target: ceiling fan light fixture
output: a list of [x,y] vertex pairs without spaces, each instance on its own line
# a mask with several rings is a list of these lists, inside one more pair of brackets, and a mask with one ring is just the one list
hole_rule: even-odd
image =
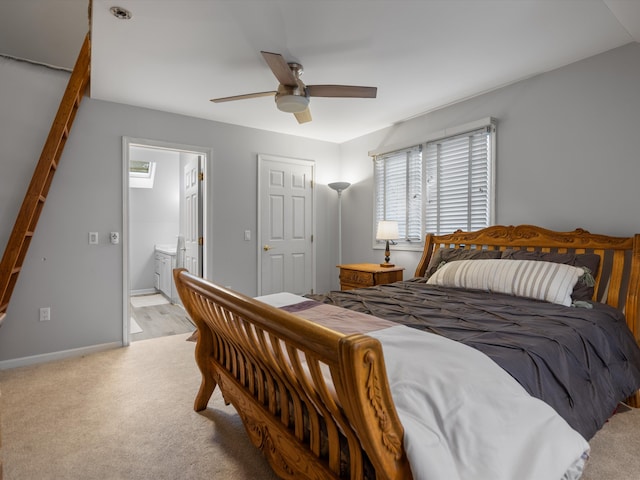
[[280,94],[276,96],[276,100],[277,108],[283,112],[292,113],[299,113],[304,111],[307,109],[309,102],[309,98],[305,96],[298,95],[284,94]]

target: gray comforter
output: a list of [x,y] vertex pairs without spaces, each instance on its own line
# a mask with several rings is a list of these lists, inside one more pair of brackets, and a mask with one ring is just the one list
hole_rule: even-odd
[[421,278],[377,287],[311,296],[316,300],[365,313],[447,337],[482,351],[508,372],[532,395],[548,403],[576,430],[588,440],[601,428],[620,402],[640,388],[640,350],[626,325],[623,313],[606,305],[593,303],[591,308],[567,307],[540,301],[478,291],[439,287],[425,284]]

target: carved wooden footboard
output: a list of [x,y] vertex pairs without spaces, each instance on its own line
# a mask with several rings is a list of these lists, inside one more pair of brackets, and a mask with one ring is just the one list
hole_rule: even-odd
[[275,472],[282,478],[309,479],[346,478],[411,479],[412,475],[402,444],[403,430],[390,395],[381,346],[378,340],[361,334],[345,335],[213,284],[192,275],[182,268],[174,271],[175,282],[183,304],[198,328],[199,335],[194,356],[202,374],[202,382],[193,407],[198,411],[204,410],[214,389],[218,384],[226,402],[232,403],[240,415],[251,440],[265,455]]

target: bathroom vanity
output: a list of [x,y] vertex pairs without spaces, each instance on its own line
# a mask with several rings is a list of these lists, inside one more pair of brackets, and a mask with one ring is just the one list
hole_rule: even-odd
[[176,247],[167,245],[155,245],[155,270],[154,287],[160,292],[172,303],[176,303],[178,299],[176,289],[174,284],[172,272],[176,265]]

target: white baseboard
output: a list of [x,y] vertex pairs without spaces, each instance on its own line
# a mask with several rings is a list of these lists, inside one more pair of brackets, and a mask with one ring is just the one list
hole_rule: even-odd
[[95,353],[106,350],[123,347],[121,342],[111,342],[113,343],[108,343],[49,353],[36,355],[1,361],[0,362],[0,370],[4,370],[19,367],[43,363],[73,357]]
[[145,295],[146,295],[158,293],[160,292],[154,288],[150,288],[152,289],[144,289],[134,290],[130,291],[130,296]]

